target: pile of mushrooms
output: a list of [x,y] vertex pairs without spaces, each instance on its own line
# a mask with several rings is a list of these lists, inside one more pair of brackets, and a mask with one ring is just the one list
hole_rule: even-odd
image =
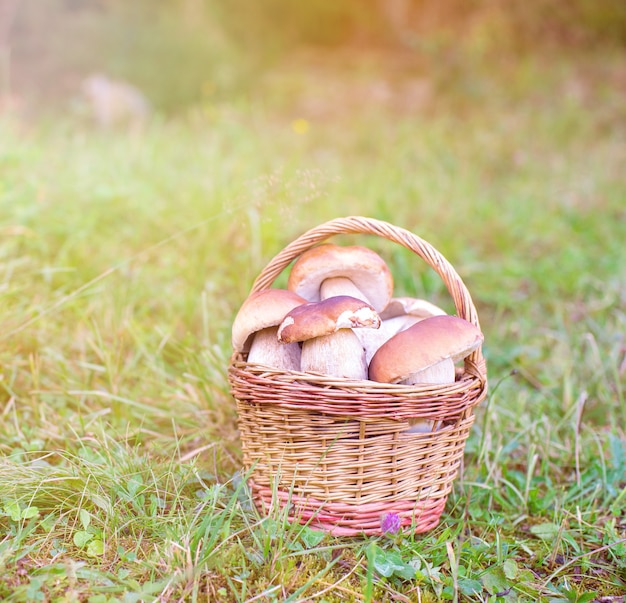
[[[373,250],[359,246],[343,246],[327,243],[312,248],[300,255],[290,271],[286,289],[274,288],[254,293],[244,302],[235,318],[232,329],[232,342],[235,352],[247,355],[247,362],[277,369],[317,373],[342,378],[413,385],[454,383],[456,377],[455,364],[468,356],[483,343],[483,334],[475,325],[459,317],[448,315],[440,308],[425,300],[403,297],[393,297],[393,278],[384,260]],[[417,422],[410,431],[432,430],[432,422]]]

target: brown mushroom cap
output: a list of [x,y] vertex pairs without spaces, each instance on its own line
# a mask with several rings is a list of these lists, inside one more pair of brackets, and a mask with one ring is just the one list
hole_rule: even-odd
[[441,315],[423,319],[407,329],[396,334],[383,344],[373,356],[369,366],[369,379],[387,383],[397,383],[410,379],[413,374],[426,369],[446,359],[450,359],[454,362],[466,357],[483,343],[484,337],[480,329],[468,321],[455,316]]
[[293,308],[285,317],[278,329],[278,338],[281,343],[288,343],[305,341],[333,333],[340,329],[364,327],[376,328],[380,327],[380,318],[372,306],[358,299],[348,296],[336,296],[317,302],[310,302]]
[[293,292],[285,289],[269,289],[253,293],[245,300],[235,318],[232,327],[232,341],[233,349],[237,352],[249,351],[251,335],[266,328],[279,325],[287,314],[294,308],[307,302],[306,300]]
[[327,243],[311,248],[302,254],[294,264],[289,275],[287,288],[310,301],[315,302],[320,300],[320,288],[323,281],[330,278],[341,277],[349,278],[363,294],[377,312],[381,311],[387,304],[392,296],[393,286],[393,278],[388,267],[382,258],[373,250],[360,246],[340,246]]

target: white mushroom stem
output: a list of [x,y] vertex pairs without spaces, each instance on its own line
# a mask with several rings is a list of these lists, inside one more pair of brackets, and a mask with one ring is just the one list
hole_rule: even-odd
[[376,351],[388,340],[397,333],[411,326],[422,319],[416,316],[408,315],[401,315],[381,321],[381,326],[377,329],[361,329],[354,331],[361,342],[365,350],[368,365]]
[[320,299],[323,300],[333,297],[347,295],[360,300],[366,303],[370,303],[364,294],[355,284],[352,280],[346,277],[332,277],[324,280],[320,286]]
[[263,329],[259,331],[254,335],[248,356],[247,362],[253,364],[258,364],[282,370],[289,370],[300,371],[301,350],[298,343],[284,344],[279,342],[277,336],[278,326]]
[[363,348],[355,333],[350,328],[342,328],[334,333],[309,340],[303,342],[301,356],[301,370],[305,372],[315,372],[325,374],[330,376],[361,380],[367,379],[368,369]]
[[[411,385],[426,384],[446,384],[455,382],[455,365],[451,358],[447,358],[425,369],[412,374],[400,383]],[[415,419],[408,422],[410,426],[405,433],[425,433],[435,431],[435,421]]]
[[[320,299],[324,300],[334,297],[347,295],[360,300],[366,303],[370,303],[363,292],[358,288],[352,280],[346,277],[332,277],[324,280],[320,286]],[[387,334],[379,333],[380,329],[358,329],[354,331],[365,351],[365,361],[367,365],[371,357],[377,348],[394,333]],[[355,369],[355,372],[360,372],[360,369]],[[370,336],[374,339],[370,342]],[[367,371],[364,377],[367,378]]]
[[435,421],[427,420],[420,420],[416,419],[414,420],[410,420],[409,423],[410,427],[403,432],[405,433],[429,433],[436,430],[435,427]]
[[371,305],[350,296],[334,296],[324,300],[300,305],[287,313],[279,327],[277,335],[280,342],[285,343],[302,342],[301,370],[305,372],[315,372],[341,378],[364,380],[368,378],[368,368],[365,358],[365,351],[352,328],[379,328],[381,319]]
[[455,366],[452,358],[446,358],[425,369],[413,373],[399,383],[410,385],[427,384],[446,384],[455,382]]

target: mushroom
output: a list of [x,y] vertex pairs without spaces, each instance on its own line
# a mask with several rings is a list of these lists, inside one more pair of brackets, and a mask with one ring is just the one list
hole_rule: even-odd
[[279,343],[277,335],[279,325],[289,311],[302,304],[307,303],[305,299],[292,292],[285,289],[269,289],[253,293],[244,302],[234,320],[232,327],[232,344],[235,352],[248,354],[247,361],[252,364],[259,364],[285,370],[300,370],[300,348],[299,344],[285,345]]
[[426,318],[393,336],[379,348],[372,358],[369,367],[369,376],[371,380],[388,383],[416,384],[423,383],[449,383],[455,380],[454,363],[466,357],[482,344],[484,336],[477,326],[457,316],[442,315]]
[[[483,343],[484,336],[477,326],[459,317],[446,315],[439,315],[426,318],[393,336],[378,349],[369,365],[369,379],[385,383],[418,384],[440,384],[455,383],[455,363],[469,355]],[[407,431],[412,433],[430,431],[436,427],[433,421],[409,421],[410,427]]]
[[383,343],[397,333],[430,316],[445,315],[445,311],[428,301],[421,299],[409,297],[394,297],[380,314],[381,320],[381,327],[377,330],[364,330],[356,333],[365,349],[367,362],[370,363],[373,356]]
[[342,246],[326,243],[311,248],[302,254],[294,264],[289,275],[287,287],[308,300],[314,302],[338,296],[350,296],[366,302],[372,306],[376,312],[382,311],[391,299],[393,288],[393,278],[389,269],[383,259],[374,251],[362,246]]
[[379,328],[380,318],[372,306],[356,298],[348,296],[336,296],[321,301],[308,303],[296,307],[287,314],[278,329],[278,340],[287,344],[302,342],[301,361],[301,371],[314,372],[342,378],[363,380],[368,378],[368,370],[364,349],[352,329],[357,328]]

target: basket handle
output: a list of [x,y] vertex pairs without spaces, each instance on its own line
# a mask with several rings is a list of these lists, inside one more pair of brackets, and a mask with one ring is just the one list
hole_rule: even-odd
[[[304,251],[334,235],[343,234],[370,234],[379,236],[401,245],[412,251],[424,260],[440,277],[446,286],[454,302],[458,315],[480,328],[477,312],[467,288],[451,264],[430,244],[410,231],[376,219],[357,216],[352,216],[331,220],[309,230],[290,243],[269,262],[253,283],[251,293],[270,288],[273,282],[288,265]],[[475,361],[481,357],[479,349],[473,355]]]

